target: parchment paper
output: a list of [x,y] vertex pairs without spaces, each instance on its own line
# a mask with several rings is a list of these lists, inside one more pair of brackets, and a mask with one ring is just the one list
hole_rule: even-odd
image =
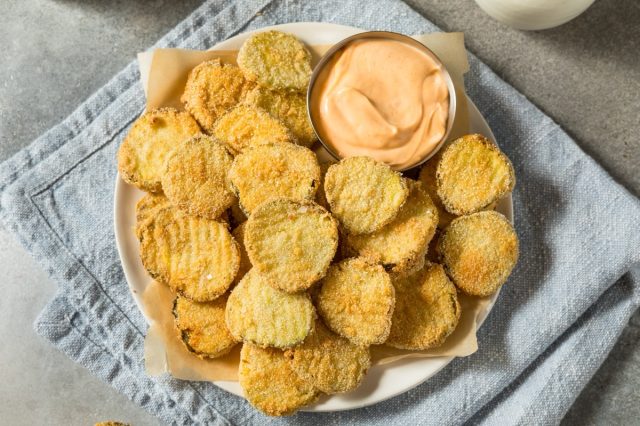
[[[237,368],[239,360],[239,345],[227,356],[213,360],[202,360],[188,351],[178,337],[173,323],[172,306],[174,295],[166,286],[154,282],[146,288],[143,299],[145,313],[151,324],[145,340],[145,364],[148,375],[156,375],[168,372],[177,378],[189,380],[237,380]],[[179,109],[183,109],[180,99],[190,70],[202,61],[219,58],[225,63],[235,64],[237,51],[200,51],[181,49],[159,49],[138,55],[141,77],[147,98],[147,109],[170,106]],[[489,298],[476,298],[460,295],[462,314],[458,327],[441,347],[429,350],[413,352],[395,349],[383,345],[372,347],[373,364],[386,364],[408,357],[416,358],[450,356],[469,356],[477,350],[476,330],[478,314],[485,311],[490,302]],[[457,110],[449,141],[469,132],[468,112],[463,77],[469,68],[462,33],[433,33],[414,37],[432,50],[440,58],[447,68],[455,85],[457,94]],[[309,46],[315,63],[331,46]],[[329,158],[319,148],[315,151],[322,157]]]

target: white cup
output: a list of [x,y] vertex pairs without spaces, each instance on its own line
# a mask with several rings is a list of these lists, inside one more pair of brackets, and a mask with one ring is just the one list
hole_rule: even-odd
[[552,28],[565,23],[575,18],[587,9],[596,0],[475,0],[479,7],[495,19],[517,29],[526,30],[538,30]]

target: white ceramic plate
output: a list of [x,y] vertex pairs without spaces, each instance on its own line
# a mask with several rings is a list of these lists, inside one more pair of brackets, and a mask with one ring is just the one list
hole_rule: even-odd
[[[358,389],[347,394],[325,397],[313,406],[306,407],[305,411],[336,411],[359,408],[377,403],[407,391],[426,381],[447,365],[454,357],[436,357],[438,358],[407,359],[385,365],[372,367]],[[118,174],[115,185],[114,214],[115,238],[125,276],[136,304],[141,308],[141,296],[151,279],[146,272],[139,257],[139,244],[133,232],[135,224],[135,203],[143,196],[143,192],[125,183]],[[276,29],[294,34],[309,45],[332,44],[364,30],[351,27],[325,23],[293,23],[264,28],[259,30]],[[495,142],[495,138],[490,128],[474,104],[469,99],[470,132],[484,134]],[[231,38],[213,47],[218,50],[238,49],[244,41],[252,33],[244,33]],[[513,211],[511,195],[500,201],[497,210],[513,222]],[[215,385],[234,394],[242,396],[242,392],[238,382],[224,381],[215,381]],[[479,314],[478,328],[482,325],[498,296],[496,293],[486,310]]]

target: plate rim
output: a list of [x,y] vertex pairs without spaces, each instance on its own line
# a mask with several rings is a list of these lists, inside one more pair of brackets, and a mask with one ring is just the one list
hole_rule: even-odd
[[[124,217],[123,209],[124,199],[127,195],[127,190],[138,190],[123,181],[118,171],[115,179],[113,216],[116,247],[127,285],[137,307],[148,325],[150,321],[145,314],[142,305],[138,287],[146,288],[151,279],[147,276],[147,283],[136,286],[132,283],[137,281],[135,267],[130,264],[129,258],[131,254],[126,239],[130,240],[135,239],[131,228],[127,231],[131,217]],[[452,356],[427,358],[413,358],[408,361],[415,362],[439,362],[440,364],[422,377],[408,385],[390,392],[371,400],[367,399],[362,401],[351,400],[344,404],[332,408],[331,400],[337,399],[324,397],[320,402],[304,408],[300,411],[321,412],[328,412],[349,410],[369,406],[386,400],[406,392],[420,385],[434,376],[457,357]],[[313,31],[315,27],[327,33],[344,32],[355,34],[366,30],[355,27],[329,23],[315,22],[297,22],[264,27],[236,35],[213,46],[210,50],[217,50],[226,49],[222,45],[235,42],[255,32],[277,29],[296,33],[302,31]],[[497,143],[495,135],[473,101],[467,96],[470,120],[473,114],[479,121],[480,127],[484,127],[488,138]],[[500,200],[500,209],[510,222],[514,224],[512,193]],[[238,381],[213,381],[214,385],[226,391],[242,397],[242,393]],[[480,314],[477,321],[476,332],[480,329],[492,310],[499,296],[500,289],[492,297],[485,311]],[[404,368],[402,361],[394,363],[372,366],[370,370],[385,370],[389,368]],[[138,270],[141,265],[138,252],[134,254],[138,262]],[[299,37],[305,37],[295,34]]]

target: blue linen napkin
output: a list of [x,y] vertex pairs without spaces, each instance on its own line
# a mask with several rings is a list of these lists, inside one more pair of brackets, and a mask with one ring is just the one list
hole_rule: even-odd
[[[129,293],[115,247],[112,218],[115,154],[132,121],[143,111],[145,101],[135,62],[129,65],[75,111],[72,115],[0,166],[0,218],[59,285],[57,296],[45,307],[34,328],[60,350],[162,420],[178,424],[319,424],[458,424],[467,421],[480,424],[517,423],[553,424],[560,420],[611,349],[630,316],[640,303],[640,202],[609,177],[556,124],[471,54],[467,92],[490,124],[502,149],[513,160],[518,180],[513,196],[517,231],[521,241],[521,258],[478,337],[480,348],[473,356],[457,359],[425,384],[387,401],[363,409],[334,413],[301,413],[285,419],[270,419],[251,408],[247,402],[208,383],[145,376],[142,347],[146,324]],[[436,27],[399,0],[355,1],[322,0],[311,2],[237,0],[229,2],[208,1],[154,46],[204,49],[235,34],[268,25],[299,21],[322,21],[413,34],[437,31]]]

